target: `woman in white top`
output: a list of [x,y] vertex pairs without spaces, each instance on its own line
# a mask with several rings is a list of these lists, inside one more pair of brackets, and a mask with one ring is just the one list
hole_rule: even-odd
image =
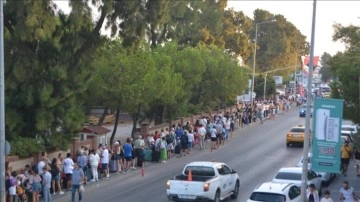
[[331,199],[330,194],[330,193],[327,189],[325,192],[324,190],[324,197],[319,201],[322,202],[335,202]]
[[310,184],[307,190],[306,189],[306,194],[308,201],[309,202],[318,202],[320,201],[319,196],[319,194],[314,184]]
[[90,181],[98,181],[98,166],[100,161],[100,157],[99,156],[95,150],[90,150],[89,162],[90,162],[92,174],[93,175],[93,179]]
[[190,153],[192,149],[194,140],[194,135],[192,130],[190,130],[187,135],[188,137],[188,153]]

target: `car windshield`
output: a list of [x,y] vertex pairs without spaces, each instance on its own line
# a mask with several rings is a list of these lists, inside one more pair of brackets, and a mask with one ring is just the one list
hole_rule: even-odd
[[289,131],[292,132],[299,132],[297,133],[301,132],[305,132],[305,128],[293,128]]
[[275,175],[275,179],[290,180],[302,181],[301,180],[302,173],[301,175],[301,173],[297,173],[283,172],[278,172],[276,176]]
[[189,172],[190,169],[192,174],[192,175],[201,176],[215,176],[215,172],[213,168],[212,167],[198,166],[188,166],[187,168],[186,166],[185,172],[186,176]]
[[284,195],[273,193],[255,192],[254,191],[250,197],[250,200],[256,201],[273,202],[284,202],[286,201],[286,197]]

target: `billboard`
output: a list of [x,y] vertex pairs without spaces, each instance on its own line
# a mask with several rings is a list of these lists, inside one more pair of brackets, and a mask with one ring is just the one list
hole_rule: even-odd
[[282,79],[284,78],[281,76],[273,76],[273,78],[275,82],[276,85],[282,85],[283,83]]
[[340,163],[341,129],[341,125],[343,110],[343,100],[337,99],[330,99],[316,98],[314,102],[313,118],[313,122],[312,149],[312,170],[320,172],[340,173]]

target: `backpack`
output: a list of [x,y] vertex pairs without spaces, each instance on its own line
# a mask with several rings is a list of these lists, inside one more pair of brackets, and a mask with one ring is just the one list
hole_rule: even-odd
[[185,134],[182,135],[180,141],[181,139],[182,144],[187,144],[188,142],[188,136]]
[[356,150],[355,153],[355,159],[360,160],[360,151],[358,150]]
[[30,168],[37,174],[39,174],[38,168],[37,164],[35,164]]
[[17,179],[15,177],[11,177],[10,180],[10,185],[12,186],[16,186],[17,184]]
[[169,144],[173,143],[173,139],[169,134],[168,136],[167,134],[166,139],[167,144]]
[[53,177],[59,176],[58,175],[60,172],[57,165],[55,164],[51,164],[51,170],[50,172],[52,176]]

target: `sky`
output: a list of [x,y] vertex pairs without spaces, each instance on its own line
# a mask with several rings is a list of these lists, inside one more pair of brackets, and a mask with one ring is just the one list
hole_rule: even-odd
[[[339,23],[344,26],[352,25],[360,26],[360,1],[350,1],[334,0],[332,1],[318,0],[316,4],[315,32],[314,47],[314,56],[320,56],[325,52],[326,52],[332,55],[336,54],[338,51],[343,52],[345,49],[345,44],[338,42],[333,42],[332,37],[334,33],[333,24],[335,23]],[[311,42],[311,34],[312,22],[313,4],[313,0],[291,1],[280,0],[276,1],[264,0],[259,1],[229,0],[228,3],[228,8],[232,8],[237,11],[243,11],[245,15],[253,19],[253,11],[259,8],[260,9],[266,10],[275,15],[279,14],[282,15],[298,29],[299,29],[302,34],[306,36],[309,43]]]
[[[331,39],[334,33],[333,24],[335,23],[339,23],[344,26],[352,25],[360,26],[360,1],[355,0],[351,1],[334,0],[330,1],[321,0],[317,0],[315,32],[314,55],[319,56],[326,52],[332,55],[336,54],[338,51],[343,52],[345,49],[345,44],[339,42],[335,42]],[[279,14],[282,15],[298,29],[299,29],[301,33],[307,37],[307,40],[310,44],[311,38],[312,17],[313,9],[313,0],[292,1],[280,0],[275,1],[267,0],[228,0],[228,8],[232,8],[237,11],[243,11],[248,17],[253,18],[253,11],[259,8],[260,9],[266,10],[275,15]],[[63,1],[55,0],[55,3],[58,4],[59,8],[66,12],[69,12],[68,1]]]

